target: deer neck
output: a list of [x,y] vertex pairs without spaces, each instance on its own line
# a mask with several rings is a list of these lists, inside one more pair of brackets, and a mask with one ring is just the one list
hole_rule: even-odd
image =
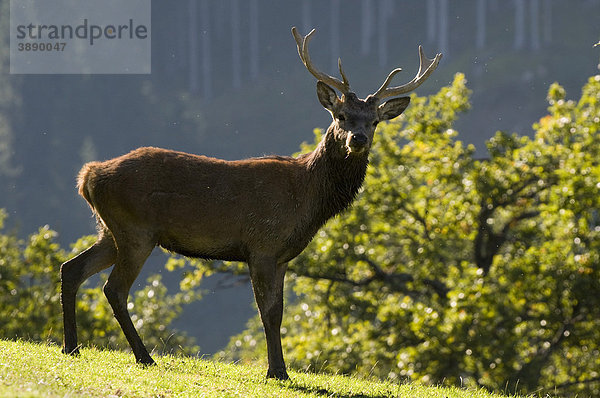
[[315,187],[314,195],[315,210],[319,210],[321,216],[327,219],[347,209],[355,198],[364,180],[368,163],[368,150],[360,154],[349,155],[344,145],[334,139],[331,126],[322,140],[314,151],[309,154],[306,162],[311,181],[311,185]]

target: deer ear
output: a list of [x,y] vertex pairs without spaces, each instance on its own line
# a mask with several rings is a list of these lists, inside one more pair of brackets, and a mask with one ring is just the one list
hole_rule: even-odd
[[333,113],[337,106],[340,100],[337,96],[336,92],[329,86],[321,81],[317,81],[317,95],[319,100],[323,107]]
[[401,97],[392,99],[382,104],[378,108],[378,116],[381,121],[393,119],[403,113],[403,112],[410,103],[410,97]]

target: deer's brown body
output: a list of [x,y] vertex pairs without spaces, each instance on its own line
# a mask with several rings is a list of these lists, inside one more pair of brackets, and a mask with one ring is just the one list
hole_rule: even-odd
[[140,148],[120,157],[103,162],[86,163],[80,174],[80,191],[109,231],[126,230],[133,225],[151,240],[154,246],[159,245],[169,250],[194,257],[235,261],[248,261],[252,254],[267,253],[280,263],[285,263],[299,254],[321,225],[333,215],[347,207],[363,182],[366,166],[366,161],[352,159],[345,162],[344,178],[325,172],[330,169],[318,163],[328,160],[323,155],[324,148],[298,158],[282,157],[269,157],[232,161],[227,161],[157,148]]
[[[267,376],[287,379],[280,339],[280,330],[283,308],[283,283],[287,262],[298,255],[326,221],[349,206],[363,183],[368,162],[368,155],[377,122],[397,117],[409,103],[409,97],[395,98],[381,104],[383,98],[412,90],[422,82],[437,65],[439,58],[427,60],[420,51],[422,69],[408,85],[387,89],[390,79],[397,71],[392,72],[382,87],[363,101],[352,93],[340,66],[343,82],[317,71],[308,57],[308,43],[311,33],[304,39],[293,30],[301,60],[318,80],[317,92],[320,102],[332,115],[334,119],[316,150],[296,158],[275,156],[234,161],[227,161],[157,148],[140,148],[118,158],[85,164],[79,175],[79,191],[89,204],[101,224],[99,238],[94,245],[61,267],[61,294],[64,322],[64,353],[78,353],[75,316],[75,295],[81,283],[90,276],[115,264],[103,290],[138,362],[148,364],[153,362],[132,323],[127,310],[128,292],[149,254],[158,245],[175,252],[194,257],[247,262],[256,299],[266,335],[269,367]],[[341,91],[343,95],[340,99],[330,85]]]

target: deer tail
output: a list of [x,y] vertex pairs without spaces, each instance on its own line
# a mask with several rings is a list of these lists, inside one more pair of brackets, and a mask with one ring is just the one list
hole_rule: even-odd
[[95,167],[97,162],[91,162],[85,164],[79,172],[77,182],[78,192],[87,202],[93,211],[95,212],[95,207],[93,203],[92,194],[90,187],[90,179],[94,176]]
[[104,235],[108,235],[112,236],[112,234],[100,216],[96,207],[94,196],[94,192],[95,180],[97,180],[97,165],[101,162],[89,162],[83,166],[78,175],[77,181],[78,193],[85,199],[97,220],[97,227],[100,238]]

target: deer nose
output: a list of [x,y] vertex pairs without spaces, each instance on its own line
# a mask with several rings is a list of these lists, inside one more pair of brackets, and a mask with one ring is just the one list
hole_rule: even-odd
[[368,137],[366,135],[362,134],[352,134],[350,138],[350,143],[352,146],[361,147],[366,145],[368,141]]

